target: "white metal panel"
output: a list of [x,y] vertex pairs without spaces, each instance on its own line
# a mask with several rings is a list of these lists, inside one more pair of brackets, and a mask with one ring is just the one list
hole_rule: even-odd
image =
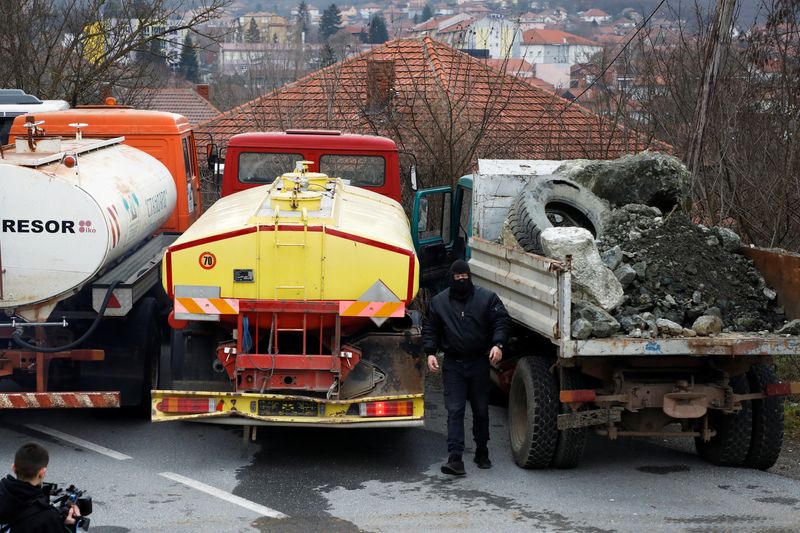
[[488,241],[497,241],[500,237],[503,224],[507,218],[509,209],[514,200],[522,190],[536,176],[530,175],[492,174],[488,175],[478,174],[473,176],[473,235]]
[[519,175],[544,175],[551,174],[566,161],[562,160],[513,160],[491,159],[478,159],[478,172],[483,175],[494,174]]
[[476,284],[494,291],[501,299],[514,320],[551,339],[558,335],[558,273],[551,270],[551,265],[561,265],[558,262],[531,254],[517,251],[505,246],[478,238],[474,238],[470,240],[471,251],[470,268]]

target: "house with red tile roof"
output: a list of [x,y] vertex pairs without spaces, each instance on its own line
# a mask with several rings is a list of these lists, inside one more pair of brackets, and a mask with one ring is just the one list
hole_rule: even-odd
[[503,59],[488,58],[483,60],[487,65],[508,74],[521,78],[531,78],[535,77],[536,70],[534,65],[521,58]]
[[421,39],[394,40],[316,72],[220,115],[200,126],[199,131],[211,136],[216,143],[224,145],[231,136],[241,132],[295,129],[299,128],[336,129],[348,132],[383,135],[394,139],[400,148],[414,153],[426,185],[453,180],[471,171],[479,158],[524,158],[543,159],[614,158],[651,147],[650,140],[607,121],[576,104],[571,105],[559,96],[520,79],[491,68],[486,63],[425,36]]
[[520,48],[520,56],[531,63],[541,65],[537,70],[539,77],[556,86],[567,87],[569,83],[569,65],[588,62],[596,54],[602,51],[602,45],[586,38],[559,30],[551,29],[538,30],[533,29],[523,32]]
[[435,36],[436,39],[456,48],[466,48],[467,34],[474,21],[472,18],[467,18],[437,29]]
[[474,20],[469,15],[462,13],[455,15],[450,15],[435,17],[416,25],[411,29],[411,33],[417,37],[430,36],[441,40],[445,40],[437,36],[444,30],[453,29],[460,23]]
[[197,85],[196,87],[176,88],[150,88],[141,90],[133,97],[122,100],[126,104],[141,109],[151,110],[175,113],[185,116],[191,125],[195,126],[208,121],[220,115],[220,111],[209,101],[209,85]]
[[611,20],[611,15],[599,9],[593,8],[579,13],[579,18],[585,22],[594,22],[600,24],[607,22]]
[[518,20],[519,21],[520,29],[524,31],[531,29],[544,29],[546,25],[545,16],[535,13],[531,12],[527,12],[520,16]]

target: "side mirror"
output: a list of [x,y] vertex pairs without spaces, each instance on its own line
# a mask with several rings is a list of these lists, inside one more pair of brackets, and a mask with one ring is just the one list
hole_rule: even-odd
[[213,143],[206,144],[206,157],[209,170],[215,170],[215,168],[219,158],[219,151],[217,145]]

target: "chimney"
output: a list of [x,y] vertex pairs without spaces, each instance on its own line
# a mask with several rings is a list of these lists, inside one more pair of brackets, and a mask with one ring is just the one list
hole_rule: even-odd
[[208,101],[210,100],[209,85],[207,84],[197,84],[195,87],[195,92],[203,98]]
[[367,92],[366,97],[367,110],[371,112],[380,112],[384,110],[390,102],[394,87],[395,75],[394,60],[369,60],[367,64]]

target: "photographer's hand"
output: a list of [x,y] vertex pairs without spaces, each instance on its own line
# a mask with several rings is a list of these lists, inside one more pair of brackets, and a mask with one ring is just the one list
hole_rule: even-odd
[[76,504],[72,504],[68,513],[64,521],[65,525],[72,526],[76,524],[78,518],[82,517],[80,511]]

